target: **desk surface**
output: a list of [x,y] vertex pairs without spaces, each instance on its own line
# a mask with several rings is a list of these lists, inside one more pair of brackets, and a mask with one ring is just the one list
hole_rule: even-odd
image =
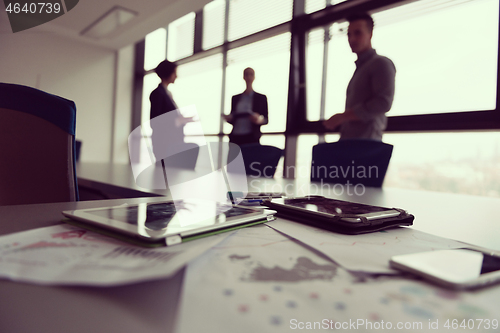
[[[181,270],[174,278],[117,287],[107,288],[73,287],[47,287],[0,280],[0,331],[12,333],[24,332],[172,332],[174,328],[185,271]],[[303,182],[279,179],[273,180],[254,179],[253,183],[249,181],[249,191],[284,190],[288,194],[303,195],[302,191],[310,191],[310,194],[321,194],[341,199],[377,205],[404,208],[416,216],[413,228],[441,236],[467,242],[484,247],[500,250],[500,224],[497,220],[500,215],[500,200],[489,198],[385,188],[381,189],[366,189],[362,195],[350,195],[346,192],[340,193]],[[139,198],[113,200],[31,205],[7,206],[0,207],[0,235],[52,225],[60,223],[62,210],[108,206],[118,204],[144,202],[155,200],[155,198]],[[443,313],[449,309],[435,309],[436,313]],[[500,287],[488,289],[498,294]],[[197,288],[209,288],[209,285],[200,284]],[[193,313],[193,320],[202,320],[197,315]],[[207,303],[207,298],[202,298],[199,303]],[[246,327],[244,331],[252,331],[251,327]],[[273,264],[272,253],[268,260]],[[110,175],[117,176],[113,171]],[[291,284],[290,289],[296,288]],[[278,266],[280,262],[273,262]]]
[[[415,215],[415,219],[413,228],[443,237],[449,238],[500,251],[500,199],[447,193],[399,189],[395,188],[353,188],[341,187],[325,184],[312,183],[307,179],[272,179],[250,178],[248,184],[248,190],[256,192],[283,192],[290,196],[302,196],[310,194],[317,194],[338,199],[380,206],[402,208]],[[87,184],[92,183],[96,186],[105,186],[119,190],[127,189],[145,194],[169,196],[169,192],[164,190],[150,190],[139,187],[135,183],[130,166],[126,164],[112,165],[101,163],[80,163],[78,169],[79,181]]]

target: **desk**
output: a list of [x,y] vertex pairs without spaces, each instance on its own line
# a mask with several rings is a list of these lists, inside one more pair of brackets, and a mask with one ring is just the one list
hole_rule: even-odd
[[[172,332],[174,328],[185,271],[181,270],[174,278],[119,287],[105,288],[75,287],[46,287],[0,280],[0,332],[12,333],[49,332]],[[367,189],[361,196],[350,196],[346,193],[329,193],[332,197],[371,204],[404,208],[416,216],[414,228],[424,231],[494,249],[500,250],[500,225],[497,221],[500,213],[500,200],[496,199],[427,192],[392,189]],[[10,206],[0,207],[0,235],[57,224],[63,216],[59,213],[63,210],[95,207],[152,201],[156,198],[138,198],[114,200]],[[287,194],[306,194],[300,192],[310,188],[312,193],[327,195],[326,191],[316,191],[317,187],[307,185],[308,181],[275,179],[249,183],[249,190],[286,189]],[[478,297],[491,293],[492,297],[497,297],[500,292],[500,286],[479,294]],[[492,319],[492,313],[500,313],[498,303],[490,312],[482,314]],[[240,331],[255,332],[258,327],[247,326]],[[201,320],[197,313],[193,313],[192,320]],[[448,309],[434,309],[440,314],[444,314]],[[210,326],[207,322],[207,332],[216,332]],[[206,290],[209,285],[199,285],[200,290]],[[273,264],[271,252],[268,259]],[[280,261],[274,261],[274,265],[279,266]],[[199,300],[207,304],[207,298]],[[217,309],[216,305],[206,311]],[[115,171],[108,174],[116,176]]]
[[113,198],[126,198],[149,197],[168,195],[168,191],[162,190],[150,190],[142,188],[136,185],[130,164],[116,164],[102,163],[80,162],[76,164],[76,172],[78,176],[78,184],[80,188],[88,189],[100,192],[105,196]]

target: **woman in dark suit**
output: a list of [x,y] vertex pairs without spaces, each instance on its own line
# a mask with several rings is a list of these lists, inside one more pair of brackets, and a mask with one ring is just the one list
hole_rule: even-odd
[[158,116],[178,109],[168,88],[170,84],[174,83],[177,77],[177,64],[165,60],[158,65],[155,69],[155,73],[158,75],[161,80],[161,82],[156,89],[152,91],[149,97],[151,104],[150,120]]
[[224,119],[233,125],[232,133],[229,136],[230,142],[240,145],[252,143],[258,143],[261,136],[261,132],[260,127],[268,123],[268,110],[267,97],[254,91],[252,85],[255,78],[255,71],[251,68],[245,68],[243,78],[246,83],[246,90],[241,94],[236,95],[232,97],[231,107],[231,111],[229,115],[224,115]]
[[[173,99],[172,95],[168,89],[169,85],[175,82],[177,75],[177,64],[164,60],[155,69],[155,73],[159,76],[161,82],[156,89],[152,91],[149,98],[151,103],[150,120],[150,124],[153,131],[152,138],[153,150],[156,160],[163,159],[169,156],[173,156],[169,161],[170,165],[174,164],[180,167],[193,168],[196,161],[196,157],[182,158],[186,161],[179,161],[180,157],[177,153],[191,149],[196,148],[192,153],[197,155],[197,145],[184,143],[184,137],[183,128],[186,123],[194,121],[192,117],[183,117]],[[168,114],[168,116],[163,115]]]

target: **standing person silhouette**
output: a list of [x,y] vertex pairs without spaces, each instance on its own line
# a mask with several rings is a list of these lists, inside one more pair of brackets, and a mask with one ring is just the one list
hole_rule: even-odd
[[232,97],[231,108],[230,114],[223,116],[225,120],[233,125],[232,133],[229,136],[230,142],[239,145],[254,143],[258,143],[261,136],[261,132],[260,127],[268,123],[268,108],[267,97],[254,91],[252,85],[255,78],[255,71],[251,68],[246,68],[243,73],[243,78],[246,84],[246,88],[244,92]]
[[[182,168],[194,168],[198,152],[197,150],[198,146],[190,143],[184,143],[184,133],[183,129],[186,123],[194,121],[193,117],[185,117],[180,113],[171,93],[168,89],[169,85],[174,83],[177,77],[177,64],[164,60],[155,68],[155,72],[161,80],[161,82],[156,89],[152,91],[149,98],[151,103],[150,124],[153,131],[152,136],[153,151],[157,161],[161,160],[164,165],[163,159],[169,157],[167,164]],[[192,149],[192,153],[188,156],[178,154]]]
[[374,23],[372,17],[365,13],[349,16],[348,39],[352,52],[357,54],[356,69],[347,88],[345,112],[334,115],[323,123],[327,129],[333,130],[340,125],[340,139],[348,139],[365,138],[381,141],[383,132],[388,124],[386,114],[391,108],[394,96],[396,70],[392,61],[388,58],[377,54],[371,45]]

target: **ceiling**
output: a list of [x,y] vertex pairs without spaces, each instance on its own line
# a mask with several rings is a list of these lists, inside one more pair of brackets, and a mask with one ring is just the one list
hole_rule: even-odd
[[[84,43],[88,43],[111,49],[118,49],[136,42],[150,32],[155,30],[190,12],[199,10],[211,0],[80,0],[76,6],[65,14],[51,21],[36,27],[15,34],[27,34],[46,33],[69,37]],[[127,23],[108,35],[100,39],[94,39],[80,34],[84,30],[115,6],[123,7],[138,14]],[[13,34],[2,2],[0,9],[0,35]]]

